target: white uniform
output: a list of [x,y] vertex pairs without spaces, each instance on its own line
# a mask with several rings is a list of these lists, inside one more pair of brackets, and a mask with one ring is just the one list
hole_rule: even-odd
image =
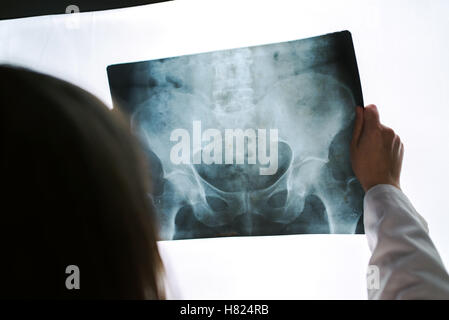
[[372,253],[369,265],[377,266],[379,273],[378,289],[368,289],[368,299],[449,299],[449,276],[437,251],[428,233],[427,223],[414,208],[409,200],[401,190],[391,185],[380,184],[369,189],[364,198],[364,225],[369,247]]

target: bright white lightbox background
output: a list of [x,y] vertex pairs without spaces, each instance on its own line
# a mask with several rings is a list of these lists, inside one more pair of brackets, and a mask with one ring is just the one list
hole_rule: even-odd
[[[365,1],[211,1],[179,0],[174,2],[110,11],[80,14],[76,16],[62,15],[0,21],[0,62],[18,64],[68,80],[92,92],[112,106],[105,67],[110,64],[151,59],[298,39],[343,30],[351,30],[357,57],[365,102],[378,104],[382,121],[400,135],[405,147],[402,181],[403,190],[429,224],[431,235],[445,263],[449,265],[449,51],[449,0]],[[311,299],[366,298],[365,274],[369,253],[364,235],[300,235],[294,236],[231,238],[161,242],[160,247],[172,286],[172,298],[213,299]]]

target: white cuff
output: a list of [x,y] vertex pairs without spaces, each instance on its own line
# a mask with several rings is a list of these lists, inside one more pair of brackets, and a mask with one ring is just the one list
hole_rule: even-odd
[[428,233],[428,225],[424,218],[417,212],[408,198],[400,189],[392,185],[386,184],[379,184],[372,187],[365,193],[364,202],[364,216],[365,228],[370,228],[377,223],[377,221],[383,218],[383,215],[391,215],[385,218],[396,220],[397,223],[404,219],[412,219],[419,223]]

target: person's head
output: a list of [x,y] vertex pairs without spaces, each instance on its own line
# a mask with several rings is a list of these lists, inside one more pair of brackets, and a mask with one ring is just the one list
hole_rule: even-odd
[[[0,104],[2,115],[2,195],[0,222],[0,296],[15,298],[106,298],[118,299],[163,298],[161,278],[162,266],[156,243],[155,216],[149,196],[148,173],[136,141],[117,111],[111,111],[94,96],[75,86],[52,77],[22,69],[0,66]],[[66,267],[73,264],[79,268],[79,289],[67,290],[66,279],[74,272],[66,273]],[[71,277],[68,284],[75,283]]]

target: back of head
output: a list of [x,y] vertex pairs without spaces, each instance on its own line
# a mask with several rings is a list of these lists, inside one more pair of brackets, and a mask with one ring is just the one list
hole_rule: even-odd
[[[17,68],[0,66],[0,104],[2,115],[2,175],[3,195],[0,219],[1,277],[0,296],[10,298],[105,298],[122,299],[161,298],[160,279],[161,263],[156,244],[155,216],[148,197],[147,172],[136,142],[118,113],[110,111],[96,98],[82,89],[52,77]],[[80,289],[66,289],[66,267],[73,264],[79,268]]]

